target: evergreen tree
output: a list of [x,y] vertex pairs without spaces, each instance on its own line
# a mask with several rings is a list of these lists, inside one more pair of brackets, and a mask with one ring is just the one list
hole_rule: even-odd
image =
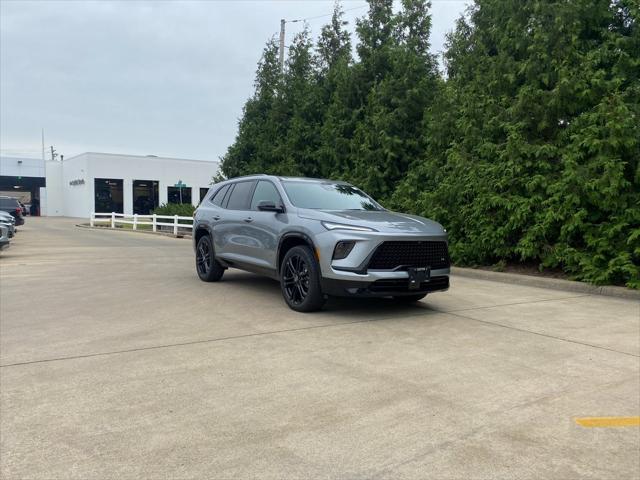
[[321,101],[325,107],[320,132],[321,139],[317,154],[318,176],[328,178],[341,178],[349,168],[349,163],[351,155],[351,141],[355,125],[355,118],[354,113],[358,111],[359,105],[356,99],[352,74],[351,38],[349,32],[345,29],[348,23],[343,20],[343,11],[340,4],[336,2],[330,23],[322,28],[317,47],[317,61]]
[[320,130],[322,122],[323,108],[318,89],[318,80],[314,70],[312,51],[312,44],[308,28],[295,36],[289,50],[289,55],[282,85],[282,93],[280,105],[281,109],[280,115],[272,120],[281,123],[282,131],[276,140],[280,146],[278,164],[272,171],[279,174],[311,176],[317,176],[319,171],[316,154],[320,143]]
[[543,203],[534,225],[523,239],[521,251],[540,256],[545,265],[560,266],[577,278],[597,283],[623,283],[640,289],[640,31],[638,23],[640,8],[636,2],[621,1],[610,4],[574,5],[567,14],[584,21],[577,32],[582,40],[573,45],[569,54],[580,65],[570,79],[572,93],[579,99],[574,103],[575,115],[571,120],[565,121],[566,127],[563,136],[558,179],[548,183],[547,192],[549,196]]
[[317,44],[317,63],[319,67],[319,72],[321,77],[329,77],[332,70],[338,62],[345,62],[349,64],[351,60],[351,43],[350,34],[345,28],[349,23],[343,19],[344,13],[340,4],[336,1],[330,23],[322,27]]
[[394,21],[393,8],[393,0],[368,0],[369,8],[368,15],[356,21],[356,29],[359,40],[357,47],[357,52],[361,62],[363,78],[369,82],[374,83],[382,78],[388,69],[389,52],[388,48],[393,41]]
[[390,14],[389,2],[372,2],[369,20],[359,23],[359,33],[363,47],[358,50],[368,59],[362,61],[363,77],[373,79],[363,110],[364,115],[357,127],[353,146],[355,170],[354,180],[369,192],[383,200],[391,197],[398,181],[404,178],[411,163],[422,155],[422,126],[425,110],[433,101],[438,87],[437,63],[428,50],[431,21],[428,9],[428,2],[424,0],[402,0],[402,11],[394,15]]
[[[413,169],[408,180],[396,194],[399,203],[408,194],[417,194],[421,213],[432,213],[450,228],[453,256],[459,263],[484,264],[500,261],[539,261],[548,266],[560,266],[577,278],[598,282],[623,282],[637,286],[639,260],[637,243],[638,207],[637,161],[638,157],[638,65],[637,24],[628,3],[547,1],[515,2],[480,0],[471,12],[469,24],[462,19],[450,39],[447,52],[449,111],[443,118],[450,129],[448,143],[432,144],[439,136],[434,134],[429,149],[436,158],[427,158]],[[418,192],[435,170],[436,184],[432,190]]]

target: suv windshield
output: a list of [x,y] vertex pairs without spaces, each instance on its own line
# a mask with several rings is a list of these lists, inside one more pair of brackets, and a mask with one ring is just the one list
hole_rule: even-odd
[[359,189],[351,185],[325,182],[282,181],[284,188],[292,204],[297,207],[302,208],[326,210],[382,210],[381,206]]

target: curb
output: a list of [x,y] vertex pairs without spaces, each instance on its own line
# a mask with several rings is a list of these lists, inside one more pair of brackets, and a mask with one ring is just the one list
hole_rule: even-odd
[[183,233],[176,236],[171,233],[161,232],[156,232],[144,230],[133,230],[117,228],[103,227],[92,227],[87,224],[77,224],[74,226],[81,228],[96,230],[101,230],[116,231],[134,233],[139,233],[172,238],[178,238],[178,239],[187,237],[191,238],[192,235],[188,233]]
[[628,299],[640,300],[640,290],[635,290],[624,287],[614,286],[599,286],[576,281],[520,274],[497,272],[492,271],[457,267],[451,267],[451,273],[456,276],[513,284],[588,294],[609,296]]

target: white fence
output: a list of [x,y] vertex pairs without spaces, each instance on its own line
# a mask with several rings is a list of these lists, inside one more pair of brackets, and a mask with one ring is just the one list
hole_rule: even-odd
[[[92,212],[90,218],[90,226],[94,227],[96,223],[101,224],[107,223],[112,228],[116,228],[116,225],[121,224],[132,225],[132,230],[138,230],[140,226],[151,226],[152,232],[157,232],[159,227],[172,227],[174,235],[178,235],[178,229],[181,228],[193,229],[193,217],[180,216],[160,215],[153,214],[149,215],[143,215],[135,214],[131,215],[112,212],[110,213],[100,213]],[[179,223],[180,220],[187,220],[191,223]]]

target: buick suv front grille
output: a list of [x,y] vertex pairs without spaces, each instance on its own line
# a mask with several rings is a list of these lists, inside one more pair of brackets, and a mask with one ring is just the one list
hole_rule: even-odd
[[368,269],[391,270],[400,268],[421,267],[429,267],[433,270],[438,269],[449,268],[450,262],[447,243],[443,241],[386,241],[379,246],[372,256],[367,267]]

